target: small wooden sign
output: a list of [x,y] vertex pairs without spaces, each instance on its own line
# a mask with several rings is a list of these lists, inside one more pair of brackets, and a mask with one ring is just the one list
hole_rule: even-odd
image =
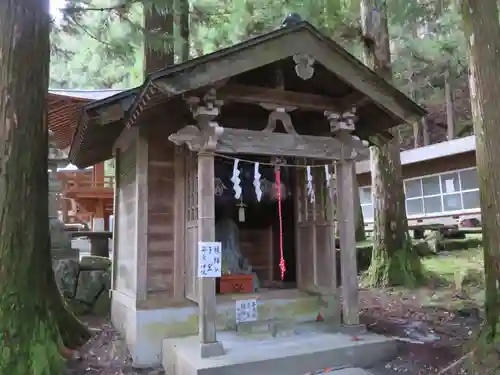
[[209,277],[221,277],[221,242],[198,242],[198,277],[204,278]]
[[236,322],[241,323],[257,321],[258,320],[257,299],[250,299],[248,300],[237,300],[235,308],[236,308]]

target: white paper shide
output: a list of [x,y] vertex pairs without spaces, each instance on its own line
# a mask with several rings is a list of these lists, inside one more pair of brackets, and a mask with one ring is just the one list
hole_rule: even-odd
[[256,299],[249,299],[247,300],[237,300],[235,308],[236,308],[236,322],[239,323],[250,322],[257,321],[258,318],[257,301]]
[[204,278],[207,277],[221,277],[221,242],[198,242],[198,277]]

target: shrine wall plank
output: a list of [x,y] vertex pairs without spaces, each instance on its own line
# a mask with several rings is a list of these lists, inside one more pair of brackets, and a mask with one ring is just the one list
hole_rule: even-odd
[[117,194],[117,209],[119,213],[116,220],[117,234],[115,257],[116,282],[115,287],[118,291],[131,296],[135,296],[137,289],[137,255],[135,238],[136,234],[136,202],[137,198],[136,181],[136,152],[135,141],[125,149],[118,149],[119,163],[117,173],[118,177]]
[[164,128],[158,127],[150,127],[147,131],[148,146],[147,181],[148,188],[147,229],[147,288],[148,298],[159,295],[169,298],[174,296],[174,247],[175,175],[175,146],[165,138]]

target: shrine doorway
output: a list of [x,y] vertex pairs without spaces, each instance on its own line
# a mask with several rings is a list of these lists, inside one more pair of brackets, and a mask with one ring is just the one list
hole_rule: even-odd
[[[277,196],[277,185],[275,179],[275,170],[269,157],[241,156],[242,162],[238,163],[241,195],[239,199],[235,198],[234,184],[232,181],[235,159],[215,158],[215,200],[216,240],[222,242],[223,259],[222,276],[216,282],[218,294],[247,293],[262,293],[274,290],[293,289],[297,288],[294,194],[294,169],[280,168],[280,179],[281,215],[283,256],[286,268],[282,280],[280,266],[281,253],[280,240],[280,219]],[[250,160],[261,163],[259,167],[262,194],[258,200],[254,184],[255,166]]]

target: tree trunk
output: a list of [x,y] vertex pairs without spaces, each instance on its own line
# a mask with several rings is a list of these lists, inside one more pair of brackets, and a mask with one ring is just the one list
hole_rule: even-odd
[[181,62],[189,60],[190,56],[190,23],[189,4],[189,0],[176,0],[177,2],[176,10],[177,10],[179,17],[177,24],[178,24],[179,32],[180,44],[181,46],[179,55]]
[[447,67],[444,74],[445,86],[445,100],[446,112],[447,134],[447,140],[451,140],[455,138],[455,134],[454,107],[452,86],[449,68]]
[[144,6],[145,28],[146,31],[144,47],[144,69],[146,74],[160,70],[174,64],[174,29],[173,0],[167,0],[164,7],[160,8],[149,1],[145,1],[143,5]]
[[[500,113],[498,109],[498,101],[500,97],[500,82],[497,75],[500,70],[500,28],[498,20],[499,14],[496,0],[469,0],[462,2],[462,12],[464,28],[470,52],[470,84],[471,102],[474,130],[476,138],[476,155],[480,189],[480,202],[483,226],[484,266],[486,282],[485,321],[484,329],[481,337],[489,344],[500,342],[500,224],[498,217],[500,210],[500,160],[497,154],[498,144],[500,140]],[[477,350],[478,354],[486,354],[485,348]]]
[[363,214],[361,204],[359,190],[355,168],[355,163],[353,166],[354,187],[355,203],[356,213],[355,211],[356,226],[355,237],[357,242],[365,241],[366,239],[365,227]]
[[422,125],[423,143],[424,146],[426,146],[430,144],[430,137],[429,130],[426,118],[424,116],[421,121]]
[[[402,285],[414,286],[422,280],[422,272],[420,260],[413,248],[408,232],[399,147],[399,133],[396,129],[392,129],[391,133],[393,137],[391,141],[380,147],[371,147],[370,152],[372,176],[372,189],[374,196],[374,227],[372,260],[368,271],[367,284],[373,286]],[[391,81],[392,77],[387,20],[387,8],[385,0],[361,0],[361,9],[363,33],[365,45],[364,53],[365,63],[386,80]]]
[[0,4],[0,80],[0,152],[2,156],[0,169],[0,279],[0,374],[25,375],[55,375],[61,372],[61,327],[72,325],[79,326],[79,322],[66,310],[54,280],[51,262],[48,217],[48,142],[46,97],[48,92],[50,47],[49,42],[50,21],[48,0],[3,0]]

